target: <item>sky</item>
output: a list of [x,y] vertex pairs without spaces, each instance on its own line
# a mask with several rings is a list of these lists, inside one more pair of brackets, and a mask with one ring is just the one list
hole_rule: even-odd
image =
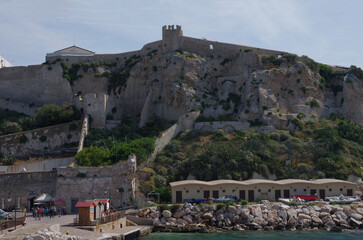
[[46,54],[75,44],[80,47],[88,49],[97,53],[117,53],[141,49],[144,44],[161,39],[161,29],[163,25],[177,24],[181,25],[185,36],[200,38],[216,41],[289,52],[301,55],[307,55],[315,60],[326,64],[347,66],[354,65],[363,68],[363,13],[363,0],[204,0],[52,0],[0,0],[0,54],[14,65],[32,65],[44,63]]

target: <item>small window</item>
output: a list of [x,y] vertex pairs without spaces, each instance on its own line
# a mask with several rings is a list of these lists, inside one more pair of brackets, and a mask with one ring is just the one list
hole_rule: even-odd
[[189,193],[189,190],[186,190],[186,193]]
[[222,192],[225,193],[225,190],[223,188]]
[[197,193],[200,193],[200,190],[197,190]]
[[234,188],[232,191],[233,193],[237,191],[235,190]]
[[261,189],[258,189],[258,192],[261,192]]
[[306,192],[306,189],[303,189],[304,192]]
[[271,192],[271,189],[268,189],[268,192]]
[[213,50],[213,45],[210,45],[210,50]]
[[298,190],[294,189],[294,193],[295,192]]
[[332,190],[330,187],[329,189],[330,193]]
[[341,189],[340,187],[340,191],[343,191],[342,187]]

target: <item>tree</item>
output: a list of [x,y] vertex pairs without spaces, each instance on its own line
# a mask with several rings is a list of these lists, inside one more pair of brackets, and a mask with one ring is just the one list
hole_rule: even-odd
[[5,156],[2,160],[2,164],[5,165],[12,165],[16,162],[16,158],[12,156]]
[[2,126],[2,130],[4,134],[9,134],[18,132],[22,131],[22,127],[18,124],[20,123],[14,122],[5,122]]
[[94,146],[92,146],[88,148],[85,148],[76,155],[75,157],[78,165],[83,166],[94,166],[94,167],[98,166],[102,166],[110,164],[110,159],[109,161],[110,155],[110,151],[106,148]]

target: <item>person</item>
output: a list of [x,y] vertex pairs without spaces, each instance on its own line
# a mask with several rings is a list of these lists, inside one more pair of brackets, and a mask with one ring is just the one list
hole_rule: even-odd
[[49,212],[49,208],[47,206],[45,209],[45,216],[48,216]]
[[38,211],[38,220],[42,220],[41,219],[43,213],[42,208],[39,208]]
[[56,214],[57,210],[55,206],[52,206],[53,213],[52,217],[54,218]]
[[33,207],[32,210],[33,214],[33,218],[36,218],[37,216],[37,211],[36,207]]
[[51,220],[53,214],[53,210],[52,207],[50,207],[48,213],[50,217]]

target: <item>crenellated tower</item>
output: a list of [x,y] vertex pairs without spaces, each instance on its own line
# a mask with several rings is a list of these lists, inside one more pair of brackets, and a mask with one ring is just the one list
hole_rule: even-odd
[[163,51],[173,51],[181,48],[182,44],[182,40],[183,32],[181,28],[181,26],[177,25],[176,26],[172,25],[167,25],[169,26],[164,25],[162,28],[162,35],[163,47]]

